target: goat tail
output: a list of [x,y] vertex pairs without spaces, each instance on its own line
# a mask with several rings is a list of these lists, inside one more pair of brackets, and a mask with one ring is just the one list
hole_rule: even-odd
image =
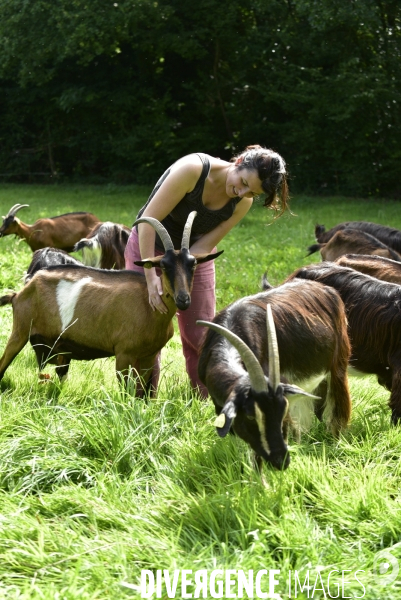
[[312,245],[307,248],[308,252],[309,253],[305,256],[309,256],[314,253],[320,250],[321,248],[324,244],[320,244],[318,243]]
[[17,295],[15,291],[11,293],[4,296],[0,297],[0,306],[3,306],[8,304],[12,304],[12,302],[13,298]]

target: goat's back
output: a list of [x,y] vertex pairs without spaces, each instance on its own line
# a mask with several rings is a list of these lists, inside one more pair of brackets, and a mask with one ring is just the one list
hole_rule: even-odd
[[358,368],[366,372],[382,373],[388,364],[388,355],[400,352],[401,342],[401,286],[381,280],[353,269],[328,262],[323,262],[300,268],[294,272],[287,281],[297,278],[319,282],[332,287],[339,293],[344,303],[347,315],[353,354],[353,358],[358,360]]
[[334,262],[340,266],[348,267],[376,278],[385,281],[398,284],[401,284],[401,263],[388,258],[373,255],[347,254],[336,259]]
[[392,259],[401,262],[401,256],[394,250],[372,235],[362,230],[348,228],[344,228],[336,232],[326,244],[319,244],[321,253],[323,260],[333,261],[342,255],[350,253],[354,254],[377,255]]
[[[260,362],[264,371],[268,372],[267,334],[266,321],[266,305],[271,304],[276,329],[282,375],[292,382],[304,380],[322,370],[322,364],[326,359],[326,366],[328,371],[334,355],[342,351],[348,356],[350,351],[346,325],[344,305],[338,293],[333,289],[314,282],[294,281],[268,291],[240,299],[219,312],[214,319],[215,322],[231,330],[246,342]],[[216,350],[217,333],[209,329],[206,334],[199,361],[199,372],[201,379],[205,377],[208,362],[214,359],[212,355]]]
[[341,223],[326,231],[324,225],[316,225],[315,230],[315,234],[316,240],[320,243],[327,243],[337,231],[347,228],[362,230],[376,238],[394,250],[401,254],[401,230],[385,226],[380,224],[362,221],[351,221]]
[[133,351],[139,343],[141,355],[151,354],[156,346],[157,350],[165,344],[172,335],[170,325],[172,314],[164,315],[152,310],[149,304],[147,287],[144,275],[131,271],[107,271],[82,266],[64,265],[38,271],[13,300],[14,311],[19,312],[17,318],[30,328],[31,335],[41,335],[50,340],[57,339],[60,334],[80,346],[114,353],[121,347],[125,345]]
[[25,277],[25,282],[29,281],[37,271],[53,266],[58,266],[67,264],[80,265],[80,261],[71,256],[65,251],[51,247],[47,247],[35,251]]
[[99,220],[94,214],[85,212],[73,212],[49,218],[42,218],[36,221],[30,228],[31,233],[28,242],[32,250],[35,250],[49,246],[71,252],[76,244],[81,238],[86,236]]

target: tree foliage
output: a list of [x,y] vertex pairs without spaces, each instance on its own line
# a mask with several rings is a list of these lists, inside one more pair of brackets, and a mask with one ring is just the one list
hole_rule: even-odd
[[60,177],[91,177],[151,183],[175,158],[192,151],[203,151],[225,158],[250,143],[260,143],[280,151],[289,163],[293,188],[319,192],[401,195],[398,173],[400,160],[401,6],[398,0],[234,0],[227,4],[216,0],[203,0],[195,4],[178,0],[106,0],[34,0],[0,0],[0,155],[1,173],[23,178],[27,174],[44,173]]

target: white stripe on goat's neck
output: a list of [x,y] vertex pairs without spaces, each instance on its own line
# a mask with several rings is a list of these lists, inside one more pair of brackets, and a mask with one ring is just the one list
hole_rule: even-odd
[[62,330],[65,330],[71,322],[73,318],[76,305],[80,294],[83,287],[93,279],[90,277],[85,277],[77,281],[73,282],[62,280],[57,284],[56,295],[59,312],[62,324]]
[[266,438],[265,431],[265,415],[259,407],[255,401],[255,416],[256,420],[259,430],[261,438],[261,444],[266,453],[270,456],[270,449]]

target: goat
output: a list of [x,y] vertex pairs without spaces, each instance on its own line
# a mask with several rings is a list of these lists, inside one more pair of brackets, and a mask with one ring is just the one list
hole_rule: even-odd
[[379,383],[391,392],[389,403],[392,413],[391,419],[394,424],[399,423],[401,416],[401,286],[380,280],[350,268],[327,262],[299,268],[286,281],[304,279],[322,283],[337,290],[343,300],[347,314],[352,352],[350,362],[350,366],[363,373],[377,375]]
[[378,256],[373,256],[354,254],[347,254],[338,258],[334,262],[340,266],[348,267],[381,280],[398,284],[401,284],[401,263],[390,259]]
[[89,232],[99,220],[94,214],[87,212],[73,212],[49,218],[38,219],[32,226],[23,222],[15,216],[17,212],[28,205],[15,204],[7,213],[0,228],[0,238],[13,234],[25,240],[33,252],[34,251],[46,247],[55,247],[71,253],[76,242],[89,233]]
[[343,222],[326,231],[324,225],[318,224],[315,227],[315,233],[316,241],[320,243],[327,243],[337,231],[348,228],[361,230],[373,236],[397,252],[401,254],[401,231],[397,229],[375,223],[360,221]]
[[355,254],[374,255],[386,257],[396,261],[401,262],[401,258],[400,254],[370,234],[362,230],[347,228],[337,230],[328,241],[323,243],[319,243],[309,246],[308,251],[308,256],[319,250],[323,260],[332,261],[345,254],[351,253]]
[[47,363],[56,364],[56,372],[60,379],[67,375],[71,360],[89,360],[115,355],[117,376],[127,383],[131,368],[137,380],[137,391],[140,395],[150,390],[152,373],[155,356],[174,334],[172,319],[177,309],[186,311],[191,301],[190,294],[196,265],[215,258],[222,253],[193,255],[189,252],[190,234],[193,220],[196,215],[195,211],[189,215],[183,234],[181,250],[175,250],[169,235],[161,223],[151,217],[141,217],[135,224],[148,223],[154,227],[161,238],[165,248],[164,255],[135,262],[145,268],[160,267],[162,272],[163,300],[168,309],[166,315],[154,310],[149,306],[147,284],[143,274],[127,270],[111,271],[76,265],[62,265],[38,271],[19,293],[13,293],[0,298],[0,306],[11,303],[13,307],[13,329],[0,362],[0,380],[12,361],[29,340],[35,351],[40,370]]
[[81,239],[74,247],[74,251],[78,251],[82,250],[82,260],[85,265],[92,266],[104,269],[116,269],[120,270],[125,268],[124,252],[132,229],[122,225],[114,223],[108,221],[95,225],[86,238]]
[[50,247],[46,247],[35,251],[31,262],[27,270],[24,280],[25,284],[30,280],[37,271],[51,266],[69,264],[82,265],[82,263],[68,254],[68,253],[62,250]]
[[[295,281],[265,292],[239,299],[219,312],[211,323],[198,322],[211,328],[206,334],[200,354],[198,369],[200,379],[206,386],[215,406],[217,433],[223,438],[230,429],[250,445],[257,455],[277,468],[286,468],[290,462],[287,453],[287,436],[289,423],[294,417],[302,430],[310,426],[312,401],[317,395],[323,399],[314,405],[317,416],[327,421],[335,436],[347,425],[350,418],[351,404],[348,387],[347,370],[350,348],[344,307],[339,294],[326,286]],[[272,376],[272,359],[268,352],[268,337],[265,324],[267,307],[271,307],[274,318],[281,369],[275,368],[276,376]],[[295,397],[288,405],[285,394],[311,394],[317,394],[307,401]],[[242,342],[242,348],[235,340],[237,336]],[[297,385],[289,386],[286,381],[291,381]],[[288,410],[290,418],[285,418]]]

